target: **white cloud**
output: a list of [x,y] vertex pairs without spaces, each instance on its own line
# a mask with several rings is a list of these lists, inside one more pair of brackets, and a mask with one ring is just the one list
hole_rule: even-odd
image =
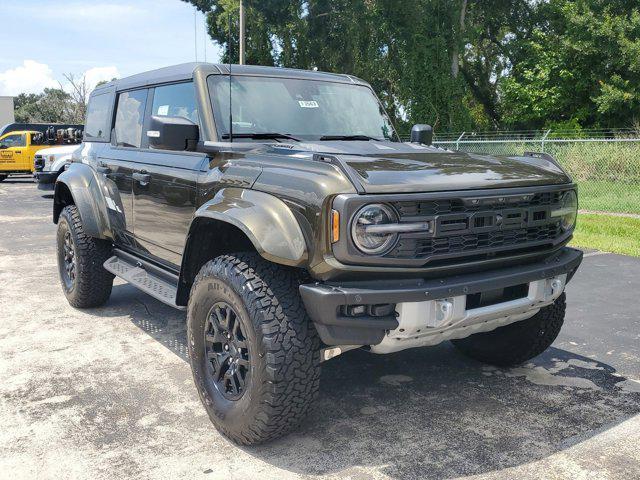
[[54,79],[52,70],[48,65],[31,60],[24,60],[22,65],[15,68],[0,72],[0,95],[9,95],[14,96],[23,93],[38,93],[42,92],[44,88],[57,87],[59,83]]
[[[16,96],[21,93],[40,93],[46,88],[60,88],[60,84],[54,77],[52,69],[46,64],[37,62],[32,60],[24,60],[22,65],[12,68],[0,73],[0,95]],[[103,67],[96,67],[86,70],[79,78],[85,77],[87,89],[90,93],[100,81],[110,81],[111,79],[120,77],[117,67],[113,66],[107,66]],[[61,82],[65,90],[69,91],[71,87],[63,78]]]
[[117,67],[113,66],[107,66],[105,67],[95,67],[88,70],[84,73],[87,89],[89,92],[93,90],[97,84],[101,81],[109,81],[120,76]]

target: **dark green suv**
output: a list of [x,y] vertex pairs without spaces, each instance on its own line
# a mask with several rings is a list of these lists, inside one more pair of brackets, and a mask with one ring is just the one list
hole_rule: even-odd
[[252,444],[278,437],[301,422],[319,388],[321,362],[355,347],[382,354],[449,341],[471,357],[497,365],[514,365],[539,354],[554,341],[564,320],[565,286],[581,263],[582,252],[567,247],[575,224],[577,208],[576,186],[554,159],[543,154],[498,157],[445,150],[431,145],[431,127],[414,125],[411,141],[403,144],[369,84],[352,76],[263,67],[186,64],[129,77],[96,88],[89,100],[82,153],[56,181],[53,218],[58,225],[58,261],[63,290],[71,305],[81,308],[103,305],[109,298],[115,274],[165,303],[187,311],[188,350],[197,390],[214,425],[237,443]]

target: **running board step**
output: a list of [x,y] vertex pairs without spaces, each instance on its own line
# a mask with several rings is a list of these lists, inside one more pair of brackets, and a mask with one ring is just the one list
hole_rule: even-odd
[[127,258],[115,255],[108,259],[104,264],[104,268],[116,276],[125,280],[144,292],[160,301],[177,309],[185,311],[185,307],[176,305],[177,281],[177,276],[174,282],[170,281],[172,276],[168,271],[163,278],[155,272],[151,272],[149,266],[147,265],[148,270],[143,268],[147,262],[136,261],[129,255],[125,254]]

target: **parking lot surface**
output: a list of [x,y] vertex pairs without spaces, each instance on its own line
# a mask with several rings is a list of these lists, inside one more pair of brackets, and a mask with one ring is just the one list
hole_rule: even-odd
[[241,449],[225,439],[211,426],[194,387],[186,358],[185,315],[116,280],[111,299],[105,307],[81,311],[69,307],[59,285],[55,255],[55,226],[51,221],[52,200],[27,179],[9,179],[0,185],[0,473],[3,478],[240,478],[244,479],[333,478],[367,479],[372,478],[640,478],[640,259],[595,252],[588,253],[578,274],[568,288],[568,313],[564,329],[552,348],[525,366],[502,370],[465,359],[448,344],[380,356],[354,350],[323,364],[321,395],[311,415],[296,433],[263,446]]

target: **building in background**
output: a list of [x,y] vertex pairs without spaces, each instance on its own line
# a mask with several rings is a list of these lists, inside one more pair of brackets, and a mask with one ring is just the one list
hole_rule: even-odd
[[0,96],[0,127],[15,121],[14,112],[14,102],[12,96]]

